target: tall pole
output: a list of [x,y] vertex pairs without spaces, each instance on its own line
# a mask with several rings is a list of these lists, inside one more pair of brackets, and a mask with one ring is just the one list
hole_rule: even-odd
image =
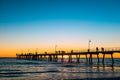
[[57,45],[55,45],[55,52],[56,54]]
[[36,47],[36,55],[37,53],[38,47],[37,49]]
[[[92,54],[90,54],[89,63],[92,64]],[[89,40],[88,43],[88,50],[90,53],[90,44],[91,40]]]
[[91,40],[89,40],[88,43],[88,48],[90,52],[90,44]]

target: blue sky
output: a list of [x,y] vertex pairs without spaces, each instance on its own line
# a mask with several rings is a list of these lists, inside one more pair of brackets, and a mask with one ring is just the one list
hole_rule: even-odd
[[120,4],[119,6],[120,1],[118,0],[33,0],[0,0],[0,8],[1,12],[0,14],[1,20],[0,18],[0,23],[9,23],[14,22],[12,23],[19,22],[28,22],[32,21],[49,20],[54,20],[65,19],[70,20],[68,19],[76,20],[80,20],[100,22],[115,22],[119,23],[120,21],[120,15],[119,17],[120,11],[119,12]]
[[95,47],[96,46],[115,47],[113,46],[118,47],[120,44],[120,36],[119,38],[120,30],[120,1],[118,0],[0,0],[0,44],[2,45],[2,49],[4,47],[22,48],[22,46],[28,48],[33,48],[40,47],[42,46],[47,48],[51,47],[53,49],[54,45],[59,45],[59,47],[70,47],[72,48],[87,47],[88,41],[90,38],[92,41],[91,46]]

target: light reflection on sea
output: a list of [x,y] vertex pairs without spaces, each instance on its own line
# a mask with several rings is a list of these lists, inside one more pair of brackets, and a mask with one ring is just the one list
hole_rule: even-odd
[[97,59],[94,59],[93,63],[94,64],[90,65],[83,62],[86,60],[82,59],[82,62],[78,63],[58,62],[39,61],[30,60],[26,60],[10,59],[0,59],[0,80],[22,80],[26,79],[42,80],[56,80],[73,79],[80,79],[95,78],[99,78],[120,77],[120,59],[115,59],[115,63],[113,66],[111,63],[111,59],[106,59],[105,61],[105,65],[101,64],[97,64]]

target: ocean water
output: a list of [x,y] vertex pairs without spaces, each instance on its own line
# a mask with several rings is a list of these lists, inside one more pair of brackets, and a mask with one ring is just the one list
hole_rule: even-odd
[[[0,61],[0,80],[67,80],[74,79],[74,80],[78,79],[87,80],[103,78],[113,78],[120,77],[120,59],[114,59],[115,62],[113,66],[111,60],[112,59],[105,59],[105,64],[103,65],[102,63],[98,64],[97,63],[97,59],[92,59],[94,60],[92,65],[88,64],[85,63],[85,59],[80,59],[80,63],[76,63],[75,60],[71,63],[68,63],[68,59],[64,59],[64,62],[60,62],[60,59],[59,62],[49,62],[44,60],[44,61],[27,60],[17,59],[11,59],[1,58]],[[101,63],[101,58],[100,61]]]

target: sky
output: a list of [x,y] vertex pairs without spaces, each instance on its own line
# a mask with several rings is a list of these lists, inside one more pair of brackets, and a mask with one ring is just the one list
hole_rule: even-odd
[[27,53],[29,48],[30,52],[35,52],[36,48],[38,48],[38,52],[41,53],[45,51],[53,51],[55,50],[55,46],[57,45],[56,49],[59,50],[69,50],[73,49],[74,50],[87,49],[88,47],[88,41],[91,40],[91,41],[90,45],[91,49],[97,47],[101,48],[102,47],[111,48],[115,47],[116,48],[120,47],[120,35],[119,37],[120,31],[120,1],[118,0],[0,0],[0,57],[15,57],[16,53],[20,53],[22,52]]

